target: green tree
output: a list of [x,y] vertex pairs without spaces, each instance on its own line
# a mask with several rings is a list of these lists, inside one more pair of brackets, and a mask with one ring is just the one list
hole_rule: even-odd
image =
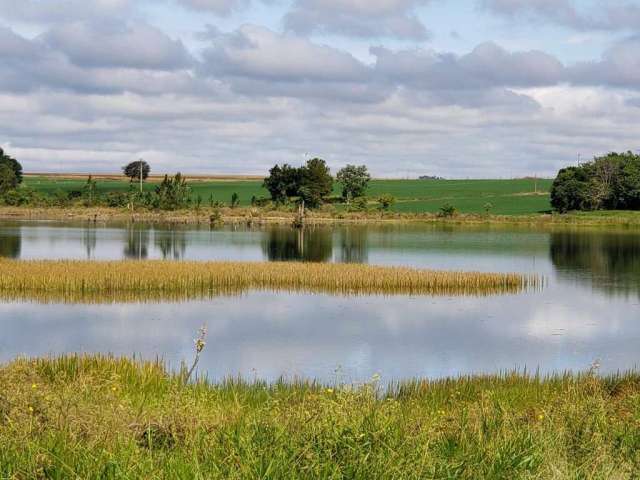
[[0,164],[0,195],[3,195],[17,187],[18,183],[14,170],[7,164]]
[[333,189],[333,178],[330,173],[330,170],[325,161],[319,158],[315,158],[308,161],[306,165],[301,170],[301,182],[298,191],[298,196],[304,201],[306,206],[310,208],[317,208],[322,203],[323,199],[331,193]]
[[232,195],[231,202],[231,207],[234,208],[238,207],[240,203],[240,201],[238,193],[234,192]]
[[348,203],[355,198],[365,196],[371,177],[366,166],[347,165],[337,173],[337,181],[342,184],[342,198]]
[[14,173],[16,180],[17,184],[22,183],[23,175],[22,165],[15,159],[6,154],[2,148],[0,148],[0,166],[5,165],[12,169]]
[[151,171],[150,165],[145,161],[141,159],[137,161],[132,162],[122,168],[124,175],[130,178],[131,182],[140,181],[140,176],[142,172],[142,179],[143,181],[147,179]]
[[276,165],[270,170],[269,175],[264,181],[263,186],[269,191],[272,200],[276,203],[286,203],[290,197],[298,196],[302,173],[300,168],[295,168],[285,163],[283,166]]
[[610,153],[604,156],[594,158],[594,160],[586,164],[582,167],[589,178],[589,186],[588,197],[591,209],[615,209],[619,208],[620,199],[619,194],[622,175],[622,168],[625,159],[624,154]]
[[635,155],[629,152],[625,156],[621,170],[621,178],[619,184],[619,190],[618,194],[620,199],[620,208],[635,210],[640,210],[640,155]]
[[589,176],[585,168],[581,167],[568,167],[560,171],[553,184],[551,190],[551,202],[553,209],[561,213],[565,213],[569,211],[582,210],[588,210],[592,204],[590,180]]

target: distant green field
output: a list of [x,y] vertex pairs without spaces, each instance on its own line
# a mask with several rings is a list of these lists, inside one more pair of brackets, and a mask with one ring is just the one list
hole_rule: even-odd
[[[423,212],[437,212],[444,204],[449,203],[463,213],[483,213],[487,202],[493,206],[491,213],[508,215],[537,213],[550,210],[549,195],[534,195],[535,181],[531,179],[519,179],[515,180],[372,180],[368,194],[372,199],[384,194],[390,194],[398,199],[393,211],[418,213]],[[250,180],[213,180],[191,182],[194,200],[199,195],[205,204],[209,202],[210,197],[217,201],[229,203],[233,192],[238,193],[242,205],[249,205],[252,197],[265,197],[269,194],[261,187],[262,181]],[[44,193],[51,194],[60,190],[64,191],[81,190],[86,180],[78,179],[63,179],[40,177],[27,177],[24,184]],[[98,188],[99,192],[120,191],[127,191],[129,187],[128,181],[108,180],[98,180]],[[537,192],[548,192],[551,186],[552,180],[537,180]],[[145,184],[145,189],[150,190],[155,189],[155,184]],[[340,187],[336,184],[335,194],[340,194]]]

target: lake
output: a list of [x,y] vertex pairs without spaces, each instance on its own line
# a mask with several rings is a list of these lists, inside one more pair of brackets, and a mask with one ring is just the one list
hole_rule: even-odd
[[173,367],[192,359],[194,335],[203,323],[209,328],[208,344],[201,359],[200,372],[215,380],[231,375],[270,380],[301,377],[327,381],[360,382],[379,374],[383,382],[418,377],[438,377],[517,370],[552,372],[586,370],[597,359],[603,372],[631,369],[640,364],[640,231],[580,230],[485,226],[403,225],[312,227],[302,231],[276,226],[256,228],[228,226],[223,228],[74,223],[0,221],[0,256],[19,259],[134,259],[353,262],[456,270],[537,273],[547,278],[546,288],[515,295],[487,297],[367,296],[354,297],[263,292],[184,303],[88,305],[0,302],[0,361],[8,361],[19,355],[35,356],[73,352],[98,352],[166,359]]

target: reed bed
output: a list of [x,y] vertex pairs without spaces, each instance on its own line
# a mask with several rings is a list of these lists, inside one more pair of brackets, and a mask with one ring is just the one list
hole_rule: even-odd
[[106,301],[185,300],[205,298],[223,294],[239,294],[252,290],[263,290],[341,294],[469,295],[489,295],[521,292],[525,289],[539,287],[543,281],[537,276],[515,274],[418,270],[407,268],[343,264],[289,263],[125,261],[96,262],[92,261],[26,261],[0,260],[0,297],[7,299],[23,299],[41,301]]
[[640,374],[632,373],[603,377],[590,373],[537,378],[513,374],[430,381],[418,379],[381,390],[375,380],[361,386],[325,385],[311,381],[265,383],[233,379],[213,384],[202,379],[187,384],[179,374],[167,371],[161,362],[148,363],[111,357],[75,355],[48,359],[20,359],[0,367],[0,479],[15,479],[345,479],[637,479],[640,466],[638,403],[640,396]]

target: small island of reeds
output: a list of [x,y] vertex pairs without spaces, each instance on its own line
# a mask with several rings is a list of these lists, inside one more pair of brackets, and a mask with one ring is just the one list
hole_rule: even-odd
[[20,359],[0,367],[0,478],[157,479],[305,479],[309,478],[406,479],[635,478],[640,468],[639,375],[630,374],[601,377],[594,372],[546,377],[511,374],[430,381],[420,380],[381,387],[375,380],[365,385],[322,385],[311,381],[263,383],[228,380],[215,383],[199,378],[187,383],[181,372],[169,373],[160,362],[149,363],[99,356],[69,356],[49,359]]
[[45,301],[94,302],[124,301],[181,300],[206,298],[222,294],[242,293],[251,290],[263,290],[329,293],[333,294],[486,295],[520,292],[524,289],[538,287],[542,282],[539,276],[505,273],[455,272],[363,265],[284,262],[262,263],[236,262],[97,261],[28,261],[0,260],[0,298]]

